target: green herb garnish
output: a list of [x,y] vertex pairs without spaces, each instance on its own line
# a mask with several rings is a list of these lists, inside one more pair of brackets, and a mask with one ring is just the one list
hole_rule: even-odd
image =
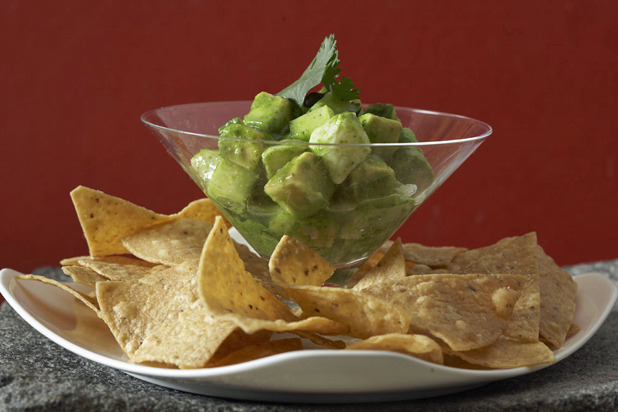
[[323,84],[326,90],[331,92],[343,100],[353,100],[359,98],[359,91],[352,80],[346,77],[342,77],[340,82],[337,79],[341,70],[338,66],[340,62],[338,58],[338,52],[336,49],[336,41],[333,34],[324,39],[315,57],[299,79],[277,94],[294,101],[301,107],[305,97],[310,90],[321,83]]

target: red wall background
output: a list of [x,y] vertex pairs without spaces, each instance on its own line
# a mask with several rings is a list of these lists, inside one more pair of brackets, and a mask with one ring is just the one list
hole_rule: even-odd
[[494,127],[494,134],[412,217],[397,234],[405,240],[434,245],[483,246],[506,236],[536,231],[543,246],[561,265],[618,257],[617,191],[618,129],[618,3],[614,1],[310,1],[59,1],[0,0],[0,119],[1,229],[0,266],[28,272],[41,265],[57,265],[61,258],[88,253],[68,192],[81,183],[164,213],[172,213],[202,194],[139,121],[140,113],[157,107],[188,102],[250,99],[261,90],[276,92],[298,78],[327,34],[336,33],[344,73],[360,86],[362,100],[457,113],[486,121]]

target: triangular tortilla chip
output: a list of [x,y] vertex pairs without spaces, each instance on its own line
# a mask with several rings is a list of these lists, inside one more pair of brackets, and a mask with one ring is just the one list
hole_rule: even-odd
[[224,218],[225,223],[228,228],[232,227],[231,223],[226,219],[211,199],[203,198],[194,201],[190,203],[179,212],[170,216],[174,218],[192,218],[202,220],[213,226],[216,216],[220,216]]
[[402,251],[402,247],[400,239],[397,239],[391,246],[379,262],[364,275],[353,287],[355,289],[362,289],[370,286],[374,284],[394,281],[405,278],[406,274],[405,260]]
[[407,333],[411,316],[403,309],[388,302],[356,290],[334,287],[298,286],[285,288],[303,310],[303,314],[322,316],[333,320],[347,326],[348,330],[345,334],[365,340],[371,336],[392,333]]
[[566,338],[575,313],[575,298],[577,290],[577,285],[569,273],[561,269],[554,261],[551,257],[546,254],[540,246],[537,247],[539,267],[539,275],[541,298],[540,321],[540,337],[556,348],[561,347]]
[[122,245],[121,239],[141,229],[165,222],[173,219],[168,216],[156,213],[147,209],[117,197],[111,196],[100,191],[81,186],[79,186],[70,193],[75,209],[86,239],[91,256],[103,256],[129,253],[127,249]]
[[507,327],[514,304],[518,300],[525,277],[514,275],[470,275],[435,274],[410,276],[395,282],[374,285],[361,291],[372,295],[403,308],[411,315],[410,326],[429,333],[443,340],[454,350],[468,350],[485,346],[495,342]]
[[133,362],[161,362],[175,365],[181,368],[196,368],[204,366],[222,343],[237,328],[233,323],[214,318],[202,305],[197,294],[197,280],[195,274],[178,267],[174,267],[137,280],[99,282],[96,287],[97,297],[101,307],[101,317],[108,325],[114,336]]
[[250,273],[246,271],[243,263],[232,241],[222,218],[218,217],[205,243],[199,263],[198,276],[198,288],[201,299],[206,309],[213,315],[232,321],[247,333],[252,333],[262,329],[281,332],[300,330],[330,334],[335,334],[345,329],[343,326],[329,319],[318,317],[303,319],[297,318],[286,305],[257,282]]
[[409,355],[431,362],[441,364],[443,363],[443,355],[440,345],[434,340],[427,336],[418,334],[387,334],[383,335],[373,336],[365,340],[353,343],[347,346],[345,350],[381,350],[401,353]]
[[59,288],[69,293],[82,302],[89,308],[96,312],[100,311],[99,310],[99,306],[97,300],[65,284],[49,278],[43,276],[35,275],[27,274],[29,275],[20,275],[16,277],[17,279],[28,280],[36,281],[48,284]]
[[323,285],[326,280],[331,277],[335,269],[334,267],[317,253],[305,245],[300,241],[291,237],[284,235],[277,245],[269,261],[269,269],[272,280],[277,284],[282,286],[293,285],[304,285],[319,286]]
[[138,231],[122,239],[122,244],[134,255],[148,262],[170,265],[175,265],[190,261],[198,261],[205,241],[212,227],[209,223],[197,219],[181,218],[176,220]]
[[513,274],[526,276],[526,281],[519,300],[514,308],[511,320],[505,334],[506,336],[531,342],[538,341],[539,334],[540,308],[541,304],[537,255],[537,236],[532,232],[522,236],[505,238],[492,245],[476,249],[467,250],[458,254],[448,266],[448,270],[452,273],[465,274],[471,273],[494,274]]
[[458,357],[470,363],[492,368],[513,368],[555,362],[555,357],[553,353],[547,346],[540,342],[522,342],[521,340],[509,338],[505,336],[501,336],[495,343],[484,347],[472,350],[459,352],[453,351],[446,347],[444,348],[445,352]]
[[70,276],[75,283],[81,284],[89,287],[94,288],[96,284],[96,282],[109,280],[101,276],[96,272],[90,268],[79,266],[63,266],[62,270],[66,275]]

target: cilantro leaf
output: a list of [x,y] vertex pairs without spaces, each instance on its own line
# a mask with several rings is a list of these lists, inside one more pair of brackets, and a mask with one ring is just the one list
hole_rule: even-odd
[[329,90],[333,92],[336,96],[343,100],[353,100],[358,99],[360,94],[358,88],[355,88],[355,83],[351,79],[344,76],[339,83],[336,79],[329,85],[324,86]]
[[306,94],[314,87],[321,83],[324,75],[328,70],[338,70],[337,66],[339,62],[338,57],[338,53],[336,49],[336,42],[332,33],[331,35],[325,38],[318,51],[314,59],[303,73],[300,78],[280,92],[276,94],[294,101],[300,106],[302,106]]

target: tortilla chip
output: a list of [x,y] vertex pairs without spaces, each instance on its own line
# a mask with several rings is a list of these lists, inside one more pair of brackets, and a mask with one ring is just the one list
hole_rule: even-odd
[[575,300],[577,289],[577,285],[573,280],[570,274],[559,267],[550,256],[547,255],[540,246],[537,246],[541,300],[540,315],[540,324],[539,328],[540,336],[543,340],[549,342],[552,346],[557,348],[562,346],[566,338],[575,313]]
[[456,356],[470,363],[492,368],[513,368],[555,362],[555,357],[553,353],[547,346],[540,342],[523,342],[517,339],[513,339],[502,335],[494,344],[484,347],[472,350],[459,352],[450,350],[444,347],[446,353]]
[[299,338],[290,338],[286,339],[280,339],[242,347],[216,362],[209,363],[206,367],[215,367],[226,366],[245,362],[287,352],[300,350],[303,348],[303,344]]
[[102,281],[109,280],[101,276],[92,269],[80,266],[63,266],[62,270],[66,275],[70,276],[75,283],[81,284],[89,287],[94,288],[97,282]]
[[150,275],[154,272],[164,270],[169,266],[160,265],[151,267],[142,265],[124,264],[107,261],[103,258],[86,258],[78,260],[78,262],[82,267],[90,269],[106,280],[127,280],[136,279]]
[[572,337],[578,333],[581,329],[582,328],[574,323],[572,323],[569,328],[568,332],[567,333],[566,339],[568,339]]
[[[406,243],[402,245],[402,249],[405,260],[419,264],[426,265],[432,267],[446,267],[453,259],[457,254],[466,250],[466,248],[456,247],[432,247],[423,245],[416,243]],[[386,252],[390,247],[392,243],[389,241],[382,245],[380,249],[381,251]]]
[[133,362],[161,362],[178,366],[180,368],[196,368],[204,366],[210,359],[219,347],[236,328],[235,324],[212,317],[201,303],[197,293],[197,280],[194,273],[175,267],[140,279],[123,281],[98,282],[96,287],[97,297],[101,307],[101,318],[107,323],[115,338]]
[[346,347],[346,350],[382,350],[396,352],[409,355],[431,362],[441,364],[443,363],[443,357],[441,348],[439,344],[428,336],[416,334],[387,334],[385,335],[374,336],[362,341],[356,342]]
[[271,279],[268,260],[261,257],[253,252],[245,245],[234,241],[235,246],[239,256],[243,262],[245,267],[245,270],[251,274],[258,283],[271,293],[281,299],[286,300],[290,299],[290,298],[280,285],[277,284]]
[[82,265],[79,261],[96,261],[101,262],[114,263],[122,265],[134,265],[147,267],[151,267],[155,266],[155,264],[127,255],[111,255],[107,256],[100,257],[84,256],[80,256],[62,259],[60,263],[65,266],[76,266]]
[[443,340],[454,350],[462,351],[482,347],[495,342],[507,327],[514,305],[518,299],[526,277],[514,275],[469,275],[435,274],[411,276],[395,282],[374,285],[361,291],[372,295],[405,309],[411,317],[410,322],[412,327],[429,333]]
[[294,285],[306,285],[319,286],[323,285],[326,280],[332,276],[335,268],[317,253],[306,246],[300,241],[285,235],[280,240],[275,249],[269,261],[269,267],[270,275],[273,281],[281,286]]
[[490,246],[465,251],[455,256],[452,262],[448,265],[448,269],[451,273],[464,274],[474,273],[479,274],[508,274],[523,275],[527,277],[519,300],[516,304],[508,327],[505,332],[506,336],[531,342],[538,341],[539,335],[540,309],[541,304],[537,255],[536,249],[537,245],[536,233],[532,232],[522,236],[505,238]]
[[147,209],[117,197],[111,196],[99,191],[82,186],[79,186],[70,193],[75,209],[86,239],[91,256],[100,256],[124,254],[129,252],[122,244],[121,239],[139,230],[174,219],[168,216],[156,213]]
[[170,265],[175,265],[190,261],[198,261],[205,241],[212,227],[210,224],[198,219],[180,218],[180,219],[142,230],[123,238],[122,243],[132,254],[148,262]]
[[371,268],[353,287],[355,289],[362,289],[370,286],[374,284],[399,280],[405,278],[406,274],[405,260],[402,252],[402,248],[400,239],[396,240],[375,267]]
[[347,326],[348,330],[345,334],[362,339],[366,339],[371,336],[392,333],[407,333],[411,316],[404,310],[399,307],[388,302],[356,290],[332,287],[300,286],[286,287],[286,291],[294,298],[305,314],[312,314],[322,316],[333,320]]
[[345,329],[342,325],[329,319],[318,317],[299,320],[284,303],[258,283],[251,274],[246,271],[226,228],[222,218],[217,217],[215,224],[207,239],[199,262],[198,277],[198,288],[201,299],[206,309],[212,314],[233,322],[247,333],[251,333],[263,329],[280,332],[300,330],[330,334],[336,334]]
[[96,312],[100,311],[99,310],[99,306],[97,300],[65,284],[49,278],[43,276],[35,275],[27,274],[29,275],[20,275],[16,277],[16,279],[37,281],[51,285],[59,288],[66,292],[70,293],[72,295],[83,303],[89,308]]
[[189,218],[198,219],[213,225],[215,220],[216,216],[221,216],[224,220],[228,228],[232,227],[231,223],[226,219],[211,199],[203,198],[194,201],[190,203],[179,212],[170,216],[174,218]]

